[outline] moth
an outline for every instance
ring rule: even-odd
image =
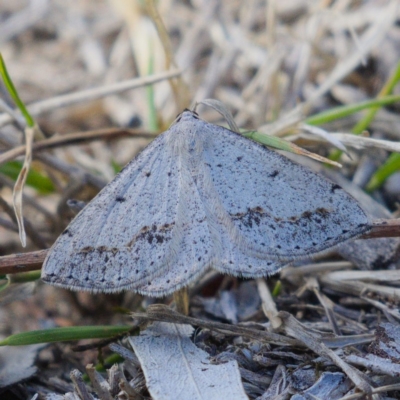
[[[95,292],[113,292],[131,290],[150,296],[164,296],[187,285],[210,268],[239,277],[251,278],[271,275],[295,260],[308,258],[364,233],[370,229],[370,220],[357,202],[338,185],[279,154],[230,130],[201,120],[195,112],[185,110],[168,130],[157,137],[114,178],[76,217],[64,231],[50,250],[42,268],[42,278],[45,282],[65,288]]]

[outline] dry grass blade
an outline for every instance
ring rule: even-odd
[[[257,284],[258,292],[260,296],[262,303],[262,308],[264,313],[270,321],[273,329],[277,329],[281,326],[282,322],[278,316],[277,317],[278,311],[276,305],[274,301],[267,285],[263,278],[257,279]]]
[[[160,39],[163,46],[166,58],[166,67],[167,71],[171,66],[177,69],[177,65],[175,61],[171,43],[168,33],[164,24],[158,11],[154,0],[146,0],[147,8],[157,30]],[[175,99],[175,103],[177,107],[177,112],[178,112],[188,106],[190,102],[189,97],[189,91],[187,86],[180,76],[177,80],[171,79],[169,82]]]
[[[400,283],[400,270],[385,270],[387,271],[379,270],[375,270],[373,271],[349,271],[331,272],[326,275],[329,279],[341,281],[353,280],[360,281],[374,281],[396,283]]]
[[[372,388],[359,371],[354,368],[345,362],[331,350],[323,344],[320,337],[304,328],[293,316],[286,312],[281,312],[278,314],[284,322],[283,329],[290,336],[296,338],[309,348],[311,350],[323,357],[326,357],[333,361],[337,366],[343,370],[346,374],[360,390],[367,395],[371,395]]]
[[[73,370],[70,375],[70,377],[74,385],[75,390],[81,400],[95,400],[94,398],[89,392],[83,380],[82,375],[78,370]]]
[[[48,244],[46,242],[43,237],[39,234],[30,221],[26,218],[24,218],[24,224],[26,232],[29,237],[36,246],[40,248],[46,248]],[[16,223],[16,216],[14,211],[2,197],[0,197],[0,208],[8,215],[10,219]]]
[[[109,128],[107,129],[102,129],[85,132],[76,132],[60,136],[56,136],[33,143],[32,148],[33,154],[37,151],[69,145],[73,145],[87,141],[102,140],[107,140],[131,135],[138,138],[147,138],[151,139],[155,137],[155,134],[135,129],[113,128]],[[26,145],[22,145],[4,152],[0,156],[0,165],[8,161],[12,160],[21,155],[26,151]]]
[[[264,331],[259,331],[235,325],[231,325],[215,322],[202,320],[195,318],[184,316],[173,311],[169,307],[159,304],[154,304],[156,305],[149,306],[146,313],[132,313],[132,317],[139,320],[160,321],[181,324],[186,324],[215,330],[222,331],[226,334],[243,336],[259,340],[263,340],[280,345],[299,345],[298,340],[287,338],[277,334]]]
[[[208,106],[216,111],[222,115],[227,122],[231,130],[238,133],[240,132],[240,130],[235,121],[231,113],[227,107],[221,102],[217,100],[213,99],[206,99],[196,103],[194,110],[196,110],[197,106],[202,104]]]
[[[113,400],[113,398],[110,393],[110,386],[106,380],[104,379],[100,373],[96,371],[92,364],[88,364],[86,367],[86,371],[96,393],[97,393],[101,400]]]
[[[22,246],[26,248],[26,234],[24,225],[23,208],[23,191],[26,180],[30,167],[32,159],[32,146],[33,140],[37,127],[25,127],[25,157],[23,165],[21,170],[16,181],[13,192],[13,205],[15,213],[19,231],[19,235]]]
[[[145,77],[138,78],[116,83],[101,87],[79,91],[70,94],[57,96],[50,99],[31,104],[28,107],[30,114],[33,116],[39,115],[45,112],[59,108],[73,105],[78,103],[82,103],[87,101],[91,101],[118,93],[137,88],[149,85],[172,78],[179,76],[182,72],[179,70],[173,70]],[[12,117],[6,114],[2,114],[0,117],[0,127],[4,126],[12,122]]]
[[[333,85],[349,74],[349,72],[355,69],[369,53],[372,49],[380,43],[388,32],[391,27],[395,22],[397,17],[397,12],[399,5],[396,0],[391,0],[384,11],[364,34],[360,38],[357,47],[362,52],[353,51],[345,60],[341,61],[324,81],[325,82],[321,85],[304,105],[306,109],[317,102],[325,93],[331,89]]]
[[[397,384],[388,385],[379,387],[372,390],[372,394],[376,394],[400,390],[400,383],[395,383]],[[362,393],[352,393],[354,394],[347,395],[337,400],[350,400],[359,399],[363,397],[365,395]]]
[[[356,135],[348,133],[344,133],[333,132],[326,136],[322,137],[332,143],[332,140],[336,140],[350,147],[358,149],[363,149],[374,148],[381,149],[393,152],[400,152],[400,144],[397,142],[366,137],[361,135]],[[310,130],[307,128],[312,134],[315,134],[316,130]],[[311,140],[315,140],[315,138],[310,138]],[[345,149],[336,146],[342,150]],[[315,128],[314,126],[309,128]],[[309,137],[307,134],[307,138]]]
[[[314,293],[323,307],[325,311],[327,317],[334,333],[334,334],[339,336],[342,335],[338,324],[335,317],[333,308],[334,306],[333,302],[322,293],[321,293],[318,282],[314,277],[309,277],[306,282],[306,286],[310,288]]]
[[[400,298],[400,288],[396,288],[396,287],[371,284],[354,280],[343,280],[331,279],[328,274],[320,277],[320,281],[323,285],[340,293],[346,293],[358,297],[367,291],[368,292],[370,291],[379,295],[384,296],[388,298],[393,298],[398,301]],[[381,275],[387,272],[385,271],[380,271]]]

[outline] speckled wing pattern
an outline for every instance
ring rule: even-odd
[[[277,153],[224,128],[200,120],[194,112],[184,111],[170,129],[159,136],[134,159],[78,214],[49,251],[42,270],[42,278],[45,282],[75,290],[86,290],[94,292],[113,292],[130,289],[146,295],[159,296],[168,294],[186,285],[209,268],[237,276],[254,277],[271,275],[295,259],[307,258],[367,231],[370,226],[368,218],[355,200],[337,185]]]

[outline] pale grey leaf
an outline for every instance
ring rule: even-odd
[[[189,338],[193,331],[192,327],[188,325],[180,325],[160,322],[156,322],[139,336],[128,338],[141,363],[149,391],[154,400],[184,400],[189,399],[193,400],[248,399],[243,388],[237,363],[233,360],[219,364],[213,364],[208,354],[195,346]]]
[[[21,346],[10,346],[0,347],[0,388],[8,386],[12,384],[17,383],[30,377],[35,374],[37,369],[34,365],[35,359],[39,351],[44,346],[42,343],[37,345]]]

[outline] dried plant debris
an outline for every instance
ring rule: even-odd
[[[324,372],[315,384],[305,390],[304,390],[302,394],[297,394],[291,397],[291,400],[309,400],[317,398],[318,399],[329,399],[334,400],[341,399],[351,388],[351,383],[349,379],[344,374],[336,372],[335,373],[329,372]]]
[[[378,374],[382,374],[400,378],[400,324],[382,323],[376,330],[375,339],[368,348],[368,352],[365,356],[351,355],[347,356],[346,360],[354,365],[365,367]]]
[[[109,400],[114,399],[167,398],[181,399],[206,398],[247,398],[260,400],[285,398],[310,400],[315,398],[328,399],[341,399],[356,393],[354,383],[363,390],[358,394],[392,392],[400,389],[394,378],[398,378],[400,354],[399,325],[384,323],[376,329],[375,340],[371,337],[369,346],[354,348],[351,344],[346,351],[325,349],[318,338],[321,334],[305,330],[291,317],[285,319],[285,328],[291,335],[296,334],[312,352],[306,353],[299,347],[292,349],[272,346],[238,336],[232,340],[214,332],[206,330],[193,336],[193,328],[188,325],[156,322],[146,328],[140,336],[130,337],[124,346],[114,344],[110,347],[125,359],[124,363],[111,367],[103,377],[90,364],[86,368],[92,387],[84,385],[80,372],[76,371],[70,375],[74,385],[74,391],[64,395],[48,394],[46,399],[70,400],[75,398]],[[364,349],[368,351],[366,357],[359,356]],[[130,344],[135,352],[129,350]],[[359,370],[349,364],[363,369]]]

